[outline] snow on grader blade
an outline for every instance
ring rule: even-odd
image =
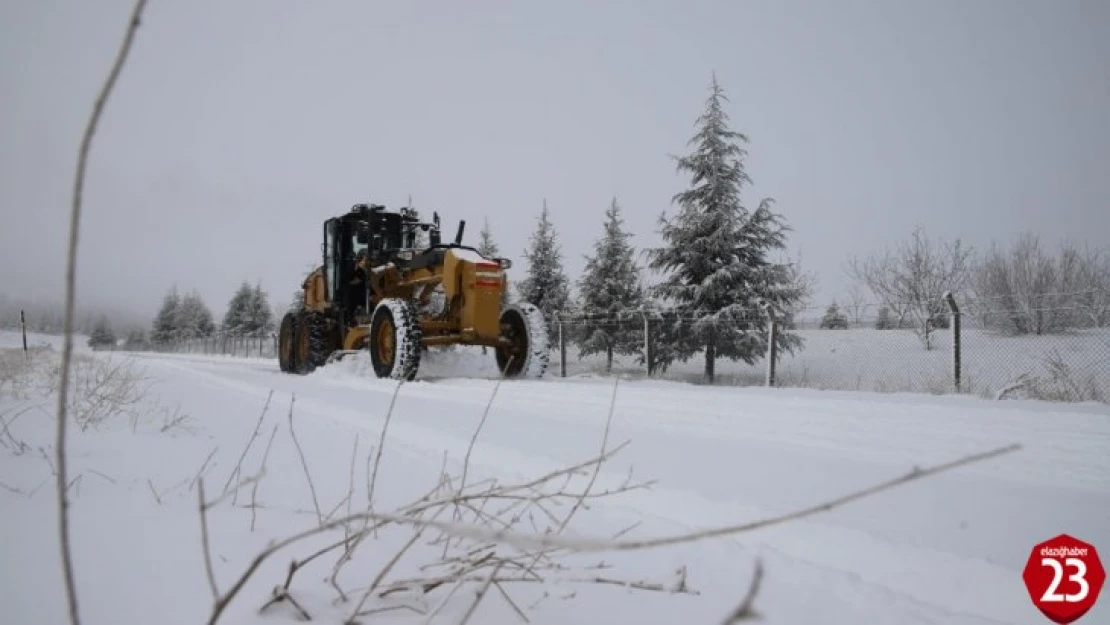
[[[507,288],[508,258],[486,258],[475,249],[461,244],[466,221],[460,221],[454,242],[441,243],[439,214],[430,222],[421,221],[416,211],[406,207],[392,213],[380,205],[356,204],[348,213],[327,219],[323,225],[323,261],[302,283],[296,308],[283,315],[279,330],[278,360],[282,372],[304,374],[353,354],[368,353],[376,377],[400,380],[414,380],[424,351],[437,346],[472,345],[492,348],[499,370],[508,378],[541,378],[548,367],[549,347],[546,322],[536,306],[526,303],[502,307],[502,294]]]

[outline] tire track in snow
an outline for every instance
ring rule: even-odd
[[[1030,615],[1022,589],[1012,583],[1020,571],[973,556],[885,539],[865,531],[810,520],[730,540],[733,545],[752,545],[749,539],[789,560],[817,568],[860,587],[859,592],[892,594],[909,604],[927,607],[937,618],[959,613],[1008,622],[1037,622],[1038,615]],[[474,425],[493,383],[485,381],[473,385],[458,383],[447,393],[437,384],[407,384],[402,390],[391,427],[390,445],[415,456],[437,458],[445,448],[460,458],[470,437],[419,422],[420,415],[452,413],[448,418],[457,425]],[[246,371],[220,362],[220,374],[182,363],[172,363],[172,367],[263,398],[275,385],[284,393],[297,392],[299,411],[369,429],[383,417],[339,403],[334,393],[339,390],[372,395],[387,402],[393,386],[372,381],[341,380],[324,375],[291,378],[260,371]],[[725,502],[691,491],[665,488],[646,493],[630,493],[622,498],[623,505],[606,504],[606,509],[650,516],[670,526],[707,527],[762,516],[758,507]],[[551,405],[557,396],[565,404],[571,395],[581,410],[572,423],[603,420],[609,385],[523,382],[503,385],[498,398],[501,414],[506,411],[503,401],[515,408]],[[479,439],[471,465],[499,475],[543,473],[566,465],[567,459],[533,453]],[[626,416],[623,422],[643,429],[691,437],[691,429],[661,427],[659,423],[634,421]],[[675,400],[663,401],[648,391],[637,405],[657,412],[675,409]],[[925,579],[906,569],[910,561],[917,570],[946,572],[943,579]],[[546,384],[553,388],[539,397],[522,395]],[[553,423],[569,424],[540,410],[528,410]],[[625,476],[605,473],[601,482],[618,483]],[[593,394],[606,392],[604,404]],[[684,406],[691,413],[689,399]],[[322,389],[328,397],[318,397]]]

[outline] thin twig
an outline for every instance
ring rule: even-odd
[[[401,388],[405,381],[403,379],[398,382],[393,393],[382,428],[377,449],[368,489],[368,510],[373,510],[373,496],[375,491],[377,476],[383,451],[384,452],[385,440],[391,420],[397,397]]]
[[[212,565],[208,530],[207,523],[207,515],[208,505],[205,500],[204,494],[203,477],[198,482],[198,510],[200,515],[202,547],[204,558],[205,570],[207,578],[212,594],[214,602],[219,600],[219,593]]]
[[[220,448],[217,446],[210,452],[190,483],[189,490],[191,490],[196,484],[205,471],[205,470],[212,458]]]
[[[266,465],[266,461],[279,428],[279,424],[275,423],[272,433],[264,452],[260,465],[260,474],[265,472]],[[250,530],[253,532],[255,528],[255,523],[257,506],[256,499],[257,491],[261,480],[257,480],[252,487],[251,500],[251,523]]]
[[[92,474],[96,475],[106,480],[115,486],[118,482],[114,479],[100,471],[93,469],[89,469],[88,472]]]
[[[513,600],[500,581],[493,581],[494,586],[509,605],[525,623],[529,623],[530,621],[524,612],[517,603]]]
[[[23,495],[25,496],[27,493],[21,489],[8,485],[0,481],[0,487],[14,494]]]
[[[162,504],[161,498],[158,493],[151,480],[148,478],[146,483],[147,483],[149,489],[159,506]]]
[[[754,569],[753,577],[745,596],[735,610],[734,610],[723,620],[722,625],[734,625],[740,622],[759,619],[759,614],[754,608],[754,601],[758,594],[763,576],[763,568],[762,561],[757,558]]]
[[[226,493],[232,482],[236,477],[241,475],[241,467],[244,460],[259,432],[263,421],[268,410],[273,394],[273,390],[271,390],[268,396],[256,425],[234,468],[230,473],[221,493]]]
[[[581,494],[556,531],[556,533],[560,533],[564,530],[583,503],[589,496],[600,472],[601,464],[599,463],[594,465],[593,472],[589,481],[585,489]],[[612,394],[602,439],[601,448],[598,456],[604,456],[607,448],[611,424],[615,410],[616,400],[619,384],[621,377],[617,375],[614,382]]]
[[[130,52],[147,0],[137,0],[130,17],[130,21],[116,59],[96,100],[80,146],[73,190],[65,283],[64,336],[57,407],[56,453],[58,468],[57,474],[58,524],[62,565],[70,625],[80,625],[79,610],[69,531],[69,501],[67,493],[68,481],[66,459],[67,410],[71,363],[72,359],[76,284],[76,263],[85,176],[93,138],[102,113]]]
[[[458,491],[460,492],[464,489],[469,467],[471,454],[478,438],[483,428],[491,408],[500,386],[505,379],[508,368],[511,364],[512,358],[511,356],[494,387],[478,425],[473,433],[464,457],[463,467]]]
[[[354,485],[355,469],[359,444],[360,439],[358,433],[356,433],[351,460],[349,476],[349,487],[346,498],[347,506],[347,511],[348,517],[351,513],[351,507],[353,500]],[[345,535],[349,535],[349,529],[345,529]]]
[[[379,467],[384,449],[387,433],[392,417],[398,393],[405,382],[402,378],[395,387],[381,430],[377,447],[371,449],[376,452],[367,488],[367,515],[372,512],[374,503],[373,501]],[[335,564],[328,580],[340,595],[341,599],[345,601],[346,597],[338,583],[338,575],[350,560],[355,549],[359,546],[366,535],[365,529],[369,527],[370,517],[365,515],[363,528],[345,550],[343,555]],[[374,525],[372,529],[376,531],[378,526]]]
[[[289,406],[288,417],[289,426],[291,437],[297,450],[309,487],[317,517],[319,526],[324,524],[324,517],[321,511],[313,481],[311,476],[303,450],[296,436],[293,421],[293,417],[295,401],[295,395],[293,395]]]
[[[390,572],[403,556],[417,541],[423,533],[424,529],[422,526],[416,530],[413,535],[394,555],[378,573],[361,597],[346,622],[353,623],[374,590],[376,590],[386,575]]]
[[[465,625],[470,619],[495,579],[497,574],[505,563],[502,561],[493,569],[483,585],[476,591],[474,600],[470,605],[468,609],[459,622],[459,625]]]
[[[982,461],[1021,449],[1020,443],[985,452],[966,456],[950,462],[921,469],[915,469],[904,475],[823,503],[778,516],[768,517],[749,522],[659,538],[625,542],[588,538],[570,538],[552,534],[533,535],[446,522],[418,519],[408,516],[381,514],[369,514],[370,518],[399,524],[428,525],[446,534],[478,540],[499,542],[523,549],[543,549],[559,547],[577,552],[620,551],[638,550],[685,543],[751,531],[812,516],[879,493],[904,484],[962,466]]]

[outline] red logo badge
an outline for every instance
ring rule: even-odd
[[[1107,575],[1094,546],[1064,533],[1034,546],[1023,572],[1023,578],[1033,604],[1050,620],[1061,625],[1069,624],[1081,618],[1094,606]]]

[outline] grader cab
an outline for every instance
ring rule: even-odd
[[[416,212],[406,207],[392,213],[380,205],[356,204],[348,213],[327,219],[323,225],[322,263],[302,283],[303,303],[283,316],[279,330],[278,359],[282,372],[305,374],[346,355],[367,351],[376,377],[402,380],[414,380],[424,351],[440,345],[472,345],[492,347],[499,370],[507,377],[542,378],[549,360],[549,346],[545,321],[536,306],[526,303],[502,307],[502,292],[508,288],[505,272],[511,261],[503,258],[486,258],[475,249],[461,244],[466,222],[461,220],[453,242],[442,243],[439,215],[430,222],[422,221]]]

